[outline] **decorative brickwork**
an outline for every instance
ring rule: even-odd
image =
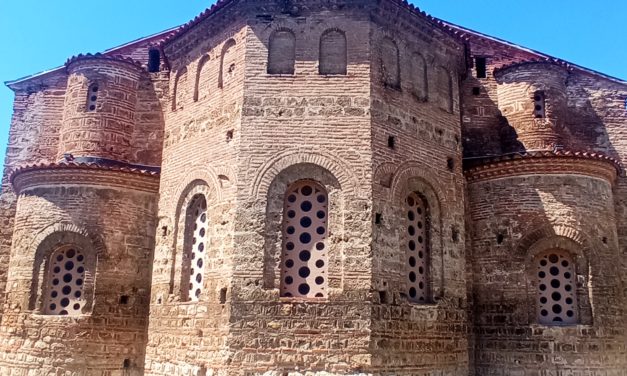
[[[623,376],[627,367],[627,185],[623,166],[627,160],[626,82],[434,18],[401,0],[286,1],[282,0],[221,0],[186,25],[97,54],[74,56],[61,68],[9,83],[16,95],[0,196],[0,374],[19,376],[70,375],[82,376],[335,375],[554,375]]]

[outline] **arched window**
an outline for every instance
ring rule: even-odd
[[[411,67],[412,71],[413,94],[418,100],[423,101],[427,101],[428,97],[428,85],[427,66],[424,57],[418,53],[414,53],[412,57]]]
[[[184,299],[191,301],[198,301],[202,293],[203,287],[206,248],[208,233],[207,203],[204,195],[198,195],[192,199],[186,213],[184,247],[181,288]]]
[[[313,181],[302,181],[294,184],[290,187],[285,195],[283,220],[283,247],[281,267],[281,297],[299,297],[308,298],[328,296],[328,279],[327,270],[328,258],[327,251],[328,245],[326,241],[327,236],[328,198],[327,192],[323,186]]]
[[[429,208],[425,199],[419,194],[413,192],[408,195],[405,203],[406,209],[406,226],[404,230],[406,232],[405,259],[406,271],[407,295],[410,301],[416,303],[428,303],[430,299],[429,272],[430,257],[429,252]]]
[[[292,31],[285,29],[281,29],[272,33],[269,40],[267,74],[294,74],[295,68],[295,38]]]
[[[438,87],[439,105],[441,109],[445,110],[450,113],[454,112],[453,111],[453,81],[452,77],[450,73],[447,69],[443,67],[439,67],[438,72]]]
[[[208,80],[206,79],[208,67],[207,64],[210,59],[209,55],[205,55],[199,61],[196,75],[194,95],[193,98],[194,101],[198,101],[199,99],[204,97],[208,94],[209,90]]]
[[[82,314],[82,309],[86,306],[85,285],[85,277],[86,273],[85,262],[85,256],[81,251],[71,247],[65,247],[56,251],[51,254],[47,264],[46,285],[44,292],[43,309],[43,313],[47,315],[67,315],[74,316]]]
[[[382,80],[383,84],[387,87],[396,88],[400,88],[400,77],[399,54],[398,48],[395,42],[387,37],[381,41],[380,58],[380,65]]]
[[[234,39],[230,39],[223,45],[222,53],[220,59],[220,68],[218,80],[218,88],[224,88],[227,82],[235,75],[236,63],[236,57],[234,52],[236,43]]]
[[[187,87],[187,68],[182,68],[178,73],[175,79],[173,92],[172,99],[172,110],[175,111],[179,109],[182,109],[185,101],[185,95]]]
[[[86,109],[88,112],[92,112],[96,111],[96,107],[98,98],[99,87],[97,83],[93,83],[89,85],[87,95],[87,100]]]
[[[569,253],[561,250],[550,250],[541,254],[534,259],[534,266],[537,271],[537,307],[538,323],[546,325],[570,325],[578,323],[575,265],[572,258]]]
[[[347,45],[345,33],[343,31],[332,29],[324,32],[320,39],[319,54],[319,73],[323,75],[347,75]]]

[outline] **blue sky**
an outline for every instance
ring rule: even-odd
[[[211,4],[210,0],[186,0],[178,2],[159,0],[113,0],[101,1],[67,0],[0,0],[0,31],[3,53],[0,62],[0,81],[4,82],[62,65],[68,57],[79,53],[100,51],[187,22]],[[547,0],[539,2],[512,0],[419,0],[413,2],[428,13],[451,22],[531,48],[627,80],[627,0],[598,0],[594,2],[579,0]],[[2,84],[0,90],[0,151],[4,154],[12,110],[13,93]]]

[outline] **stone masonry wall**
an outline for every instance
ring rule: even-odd
[[[37,162],[52,162],[56,157],[58,141],[58,131],[61,124],[67,77],[61,73],[47,76],[36,82],[31,82],[16,89],[7,148],[5,158],[0,199],[0,256],[0,308],[4,302],[4,294],[9,262],[9,257],[14,224],[15,208],[17,199],[8,178],[11,171],[21,165]]]
[[[166,48],[172,70],[169,76],[169,94],[163,103],[166,124],[164,137],[159,212],[159,221],[153,273],[149,341],[147,349],[146,375],[198,375],[209,369],[223,369],[228,361],[227,338],[229,331],[229,315],[231,260],[234,251],[233,245],[237,152],[240,136],[240,121],[243,93],[245,43],[247,30],[237,13],[225,12],[218,18],[200,24],[192,31]],[[204,195],[207,202],[208,235],[207,233],[203,288],[199,302],[185,301],[181,283],[187,209],[193,198],[199,194]],[[223,74],[221,88],[219,79],[221,70]]]
[[[233,281],[230,344],[233,356],[228,372],[235,375],[313,371],[340,374],[366,372],[370,363],[369,348],[369,319],[371,258],[371,175],[369,111],[369,24],[367,11],[357,8],[365,2],[345,2],[340,6],[312,2],[285,8],[283,2],[277,1],[248,9],[249,32],[247,38],[244,102],[238,166],[238,190]],[[283,204],[287,188],[296,181],[313,180],[324,186],[329,195],[328,234],[328,297],[307,301],[280,297]],[[346,75],[319,75],[319,49],[321,36],[330,30],[339,30],[346,38],[348,66]],[[295,37],[295,71],[293,75],[268,75],[267,70],[268,45],[271,34],[278,29],[291,31]]]
[[[51,372],[73,372],[77,375],[104,375],[142,375],[146,334],[152,255],[156,208],[154,194],[76,185],[65,186],[34,188],[21,193],[17,207],[5,313],[2,319],[0,338],[0,373],[8,375],[47,375]],[[86,239],[82,252],[90,257],[97,253],[97,264],[94,279],[93,307],[90,314],[73,317],[42,315],[40,304],[34,304],[37,284],[42,285],[44,281],[35,277],[33,265],[41,263],[53,249],[39,249],[39,245],[48,239],[58,246],[71,236]]]
[[[373,224],[373,289],[376,294],[372,304],[371,350],[373,358],[371,371],[377,374],[421,374],[468,375],[468,358],[464,237],[464,180],[461,168],[461,144],[459,78],[464,72],[463,48],[445,33],[434,29],[428,21],[412,14],[398,13],[398,7],[383,1],[373,17],[371,36],[371,78],[373,178],[373,209],[381,221]],[[427,273],[432,294],[426,304],[411,303],[407,285],[409,269],[407,252],[408,236],[406,200],[410,192],[417,192],[425,198],[429,207],[429,244],[426,251],[431,255]],[[398,48],[400,71],[400,85],[395,88],[385,84],[384,75],[393,61],[385,61],[381,44],[386,37],[392,39]],[[424,68],[414,65],[425,60]]]
[[[566,175],[524,176],[470,183],[469,188],[470,207],[469,218],[473,224],[472,232],[474,265],[473,270],[477,341],[476,373],[483,375],[500,375],[504,372],[517,372],[523,375],[536,375],[540,371],[556,367],[562,371],[577,372],[593,375],[620,375],[625,366],[624,320],[624,301],[620,295],[619,258],[612,189],[608,181],[572,174]],[[537,325],[535,280],[537,272],[531,263],[534,253],[558,248],[570,252],[577,261],[577,293],[579,301],[579,325],[563,327]]]

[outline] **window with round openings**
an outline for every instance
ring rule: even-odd
[[[208,232],[207,204],[204,195],[197,195],[193,199],[187,211],[185,230],[185,253],[183,258],[182,283],[183,295],[190,301],[198,301],[202,293],[203,287],[206,248]]]
[[[72,316],[81,315],[86,302],[84,294],[85,278],[85,256],[79,251],[73,248],[64,248],[52,253],[48,263],[47,285],[47,289],[45,293],[43,312],[48,315],[68,315]]]
[[[410,301],[416,303],[429,303],[430,286],[429,285],[429,255],[428,206],[426,201],[418,194],[414,192],[406,197],[405,206],[405,227],[406,237],[405,249],[406,281],[407,289],[406,293]]]
[[[328,283],[327,266],[328,262],[327,241],[328,196],[324,187],[317,183],[310,181],[304,181],[293,184],[286,193],[284,205],[283,234],[283,241],[281,271],[281,297],[323,298],[328,296]]]
[[[546,325],[571,325],[576,324],[578,320],[577,313],[577,303],[575,266],[571,257],[568,253],[560,250],[552,250],[539,256],[534,260],[537,282],[537,307],[538,323]]]
[[[96,111],[96,108],[99,91],[99,87],[98,84],[94,83],[89,86],[87,96],[87,111],[90,112]]]

